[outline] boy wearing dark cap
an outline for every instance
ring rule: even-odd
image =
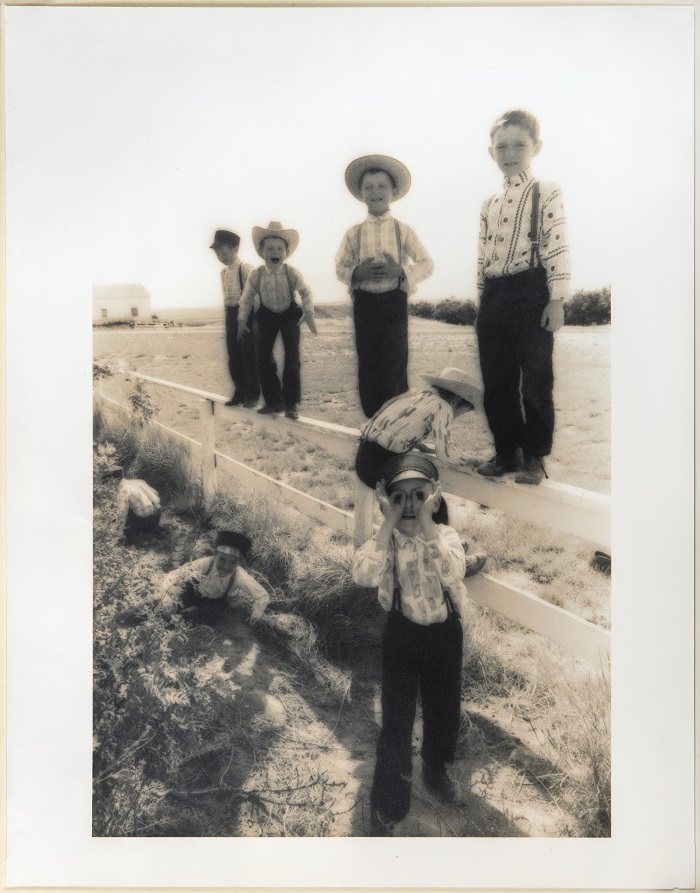
[[[360,400],[365,415],[369,418],[388,400],[408,390],[408,299],[416,290],[416,285],[433,274],[434,265],[414,231],[409,226],[394,219],[389,210],[390,204],[404,196],[410,188],[412,178],[407,168],[396,159],[382,155],[368,155],[354,160],[345,171],[345,182],[352,195],[367,205],[367,220],[348,229],[336,255],[337,278],[348,286],[353,302]]]
[[[256,406],[259,398],[260,390],[257,367],[255,336],[250,332],[238,340],[238,311],[242,293],[248,277],[253,267],[239,259],[238,254],[240,239],[236,233],[225,230],[217,230],[211,247],[224,267],[221,271],[222,288],[225,311],[225,325],[229,372],[234,385],[234,392],[231,398],[225,405],[230,406],[243,405],[248,408]],[[251,307],[250,321],[254,312]]]
[[[247,572],[240,566],[251,548],[251,540],[243,534],[232,531],[220,531],[216,539],[214,556],[201,558],[188,563],[168,574],[164,580],[162,606],[164,610],[179,614],[192,622],[214,625],[222,619],[227,608],[242,608],[249,616],[251,621],[259,620],[269,603],[269,596],[265,589]]]
[[[377,587],[379,603],[388,614],[382,636],[382,727],[378,742],[371,798],[370,835],[391,836],[394,825],[402,820],[410,810],[412,766],[412,737],[417,699],[420,691],[423,717],[423,780],[427,790],[443,802],[458,803],[462,795],[446,769],[455,757],[460,722],[463,631],[460,616],[466,594],[464,583],[466,560],[459,534],[449,524],[435,465],[422,455],[410,454],[392,458],[380,469],[377,495],[383,518],[380,528],[355,553],[352,571],[353,580],[360,586]]]

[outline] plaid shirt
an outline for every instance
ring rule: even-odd
[[[241,277],[244,285],[250,273],[253,269],[252,265],[243,262],[237,257],[232,264],[224,267],[221,271],[221,278],[224,306],[233,308],[239,305],[242,292],[240,281]]]
[[[425,280],[433,273],[434,263],[413,230],[404,223],[397,221],[388,212],[380,217],[369,214],[364,222],[351,227],[345,235],[336,256],[336,270],[338,279],[348,285],[350,292],[359,287],[364,291],[381,294],[398,288],[405,290],[409,296],[415,293],[417,284]],[[388,254],[403,267],[405,276],[401,279],[368,280],[352,287],[352,274],[356,267],[365,260],[372,257],[379,261],[384,261],[384,253]],[[398,246],[395,223],[399,225],[400,251]]]
[[[413,390],[402,394],[387,402],[361,429],[361,435],[366,439],[374,442],[386,449],[398,453],[410,452],[432,429],[435,439],[436,457],[440,463],[456,466],[464,464],[473,465],[473,458],[456,447],[449,439],[449,427],[454,417],[452,406],[440,397],[432,387],[422,391]]]
[[[426,541],[422,536],[408,537],[395,529],[388,547],[370,539],[355,552],[352,571],[353,581],[363,587],[378,587],[378,600],[385,611],[391,611],[396,574],[401,592],[401,605],[404,616],[415,623],[425,626],[445,621],[448,612],[443,592],[447,590],[455,608],[463,614],[466,589],[463,580],[466,569],[465,553],[457,531],[446,525],[438,525],[438,536],[433,541]]]
[[[287,271],[292,285],[292,292],[299,292],[305,312],[313,313],[313,299],[311,291],[304,281],[300,273],[294,268],[285,264],[279,272],[271,272],[265,264],[257,268],[253,272],[247,279],[239,307],[239,321],[246,320],[252,308],[256,295],[260,297],[261,304],[271,311],[279,313],[289,308],[293,300],[293,296],[290,292]]]
[[[505,177],[503,192],[486,200],[481,207],[478,261],[478,295],[482,296],[485,279],[513,275],[529,268],[531,255],[530,228],[532,209],[532,190],[535,180],[531,172],[528,170],[511,178]],[[561,191],[555,184],[539,182],[538,244],[541,266],[545,267],[551,299],[567,299],[570,295],[570,258],[566,222]]]

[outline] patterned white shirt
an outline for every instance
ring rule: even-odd
[[[433,273],[434,263],[415,233],[408,225],[398,221],[388,212],[379,217],[369,214],[364,222],[351,227],[344,236],[336,256],[336,270],[338,279],[348,285],[350,293],[356,288],[379,294],[400,288],[406,291],[409,297],[415,293],[417,284],[425,280]],[[356,267],[369,258],[384,262],[384,253],[389,254],[395,262],[403,266],[405,276],[401,279],[369,280],[352,285],[352,274]],[[397,241],[396,224],[398,224],[399,236]]]
[[[503,192],[486,200],[481,207],[478,261],[478,293],[480,298],[483,293],[485,279],[517,274],[529,268],[531,253],[531,238],[532,190],[535,180],[529,169],[511,178],[505,177]],[[540,263],[546,270],[550,299],[567,299],[570,295],[570,256],[565,215],[561,190],[555,184],[539,182],[538,242]]]
[[[244,286],[250,273],[253,269],[252,265],[241,261],[238,257],[233,263],[224,267],[221,271],[221,277],[224,306],[234,308],[239,305],[242,293],[241,284],[241,278]]]
[[[449,439],[449,427],[454,417],[452,406],[440,397],[436,389],[428,388],[421,391],[414,390],[406,392],[390,400],[361,427],[361,435],[388,450],[398,453],[408,452],[432,430],[434,434],[437,460],[448,465],[473,464],[471,456],[458,449]]]
[[[410,620],[423,626],[443,622],[447,617],[448,611],[443,592],[447,590],[455,608],[462,614],[467,590],[463,581],[466,568],[465,554],[458,533],[448,525],[438,525],[438,536],[433,541],[426,541],[422,536],[408,537],[394,529],[389,545],[380,545],[374,538],[364,543],[355,553],[352,572],[353,579],[359,586],[378,587],[378,600],[385,611],[391,611],[394,589],[394,567],[401,592],[402,613]]]
[[[204,557],[185,564],[166,575],[162,589],[164,607],[171,610],[181,603],[182,592],[187,583],[192,582],[197,586],[202,597],[216,599],[220,598],[228,591],[228,604],[232,607],[245,607],[250,611],[251,619],[256,619],[263,614],[270,600],[268,593],[247,571],[240,567],[236,569],[233,581],[230,574],[225,576],[218,575],[215,571],[212,557]]]
[[[288,309],[293,299],[293,292],[298,292],[301,297],[304,311],[313,313],[313,295],[301,275],[296,269],[288,265],[284,264],[279,272],[272,272],[264,265],[256,268],[248,278],[244,289],[239,308],[239,320],[243,321],[247,319],[256,297],[260,297],[261,304],[271,311],[278,313]],[[292,288],[290,294],[290,281]]]

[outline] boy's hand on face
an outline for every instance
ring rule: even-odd
[[[555,332],[564,325],[564,313],[563,302],[560,300],[551,300],[546,306],[542,314],[540,326],[544,328],[549,332]]]
[[[307,326],[314,335],[317,335],[318,333],[313,312],[304,311],[302,315],[299,320],[299,326],[301,326],[302,322],[306,322]]]
[[[383,482],[378,482],[376,489],[376,493],[380,509],[386,520],[390,524],[393,529],[402,517],[406,503],[406,493],[397,489],[390,497],[387,493]]]
[[[432,522],[434,513],[438,507],[441,495],[441,487],[439,482],[431,481],[432,487],[425,497],[417,513],[418,519],[423,527],[427,522]]]
[[[385,267],[384,263],[377,261],[373,258],[368,258],[355,268],[351,279],[358,282],[382,279],[385,275],[384,271]]]

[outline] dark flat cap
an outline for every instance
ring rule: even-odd
[[[245,535],[239,532],[222,530],[218,532],[215,544],[215,549],[221,546],[233,547],[238,550],[245,556],[252,546],[251,540]]]
[[[240,238],[236,233],[225,230],[216,230],[214,241],[210,246],[210,248],[214,249],[223,245],[230,245],[233,247],[239,246],[240,242]]]
[[[379,472],[378,478],[387,487],[398,479],[403,480],[413,478],[437,481],[439,476],[436,466],[428,459],[418,454],[409,453],[393,457],[382,466]]]

